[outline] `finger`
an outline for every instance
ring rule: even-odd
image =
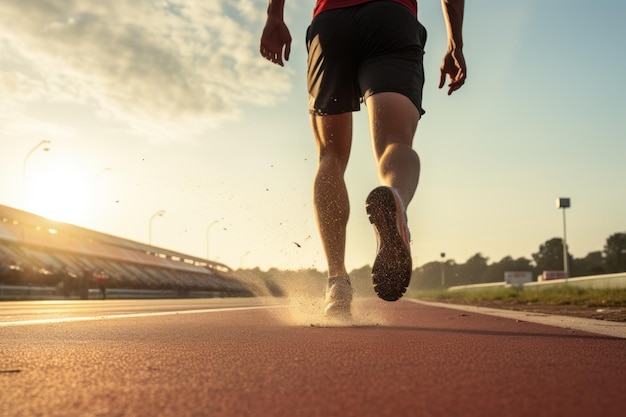
[[[290,56],[290,42],[288,42],[285,47],[285,60],[288,61]]]
[[[440,76],[439,89],[440,89],[444,86],[445,82],[446,74],[443,68],[441,68],[440,71]]]
[[[265,46],[261,45],[260,50],[261,55],[270,62],[283,66],[282,62],[283,61],[279,59],[279,55],[273,52]]]
[[[464,85],[465,79],[461,79],[451,83],[447,86],[449,86],[448,95],[450,95],[455,91],[459,89]]]
[[[265,46],[261,45],[261,47],[260,52],[263,57],[268,60],[273,61],[273,54],[270,49]]]
[[[274,54],[274,60],[273,62],[281,66],[283,66],[282,54],[282,50],[278,51],[280,52]]]
[[[462,68],[458,68],[457,72],[454,77],[451,77],[451,81],[448,86],[449,88],[448,95],[462,87],[464,84],[466,79],[466,75],[464,69]]]
[[[451,83],[447,86],[449,87],[448,91],[448,95],[450,95],[455,91],[459,89],[462,85],[463,84],[455,83]]]
[[[464,82],[466,78],[466,72],[463,68],[459,67],[456,74],[454,78],[454,82]]]

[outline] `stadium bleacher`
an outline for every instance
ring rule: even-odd
[[[106,277],[106,287],[112,289],[162,290],[175,290],[182,296],[195,291],[217,297],[254,295],[227,265],[79,227],[74,225],[58,222],[30,213],[6,206],[0,205],[0,286],[24,286],[55,287],[62,296],[85,296],[89,288],[97,288],[95,275],[104,273]]]

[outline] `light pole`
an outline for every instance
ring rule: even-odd
[[[220,221],[216,219],[207,226],[206,235],[206,259],[209,260],[210,238],[210,230],[212,226],[219,222]]]
[[[445,252],[441,252],[440,257],[441,255],[442,260],[441,267],[441,284],[442,288],[445,288],[445,256],[446,256]]]
[[[239,269],[242,269],[243,263],[243,261],[244,257],[250,254],[250,251],[248,251],[244,253],[241,256],[240,260],[240,264]]]
[[[22,175],[24,183],[26,181],[27,165],[28,160],[35,151],[42,146],[48,144],[52,143],[51,142],[50,140],[42,140],[29,151],[24,159],[23,164],[23,170]],[[48,150],[49,152],[49,147],[45,147],[43,150],[47,152]]]
[[[558,198],[556,202],[558,208],[563,209],[563,242],[562,240],[563,248],[563,261],[564,271],[566,282],[569,277],[569,271],[567,251],[566,228],[566,211],[565,209],[571,206],[570,202],[570,198]]]
[[[152,245],[152,226],[153,220],[157,217],[161,217],[165,214],[165,210],[159,210],[152,215],[149,222],[149,244]]]

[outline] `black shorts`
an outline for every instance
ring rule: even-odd
[[[361,103],[371,95],[382,92],[396,92],[408,97],[422,115],[422,93],[424,81],[423,56],[427,34],[425,29],[408,8],[397,3],[385,1],[376,1],[356,6],[325,11],[315,17],[308,28],[306,37],[308,54],[307,84],[309,95],[309,108],[312,113],[323,115],[359,111]]]

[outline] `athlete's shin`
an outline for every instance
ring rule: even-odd
[[[350,209],[347,189],[343,177],[343,170],[338,163],[331,158],[321,158],[314,184],[314,207],[319,231],[322,243],[327,258],[329,276],[346,275],[345,262],[346,228]]]

